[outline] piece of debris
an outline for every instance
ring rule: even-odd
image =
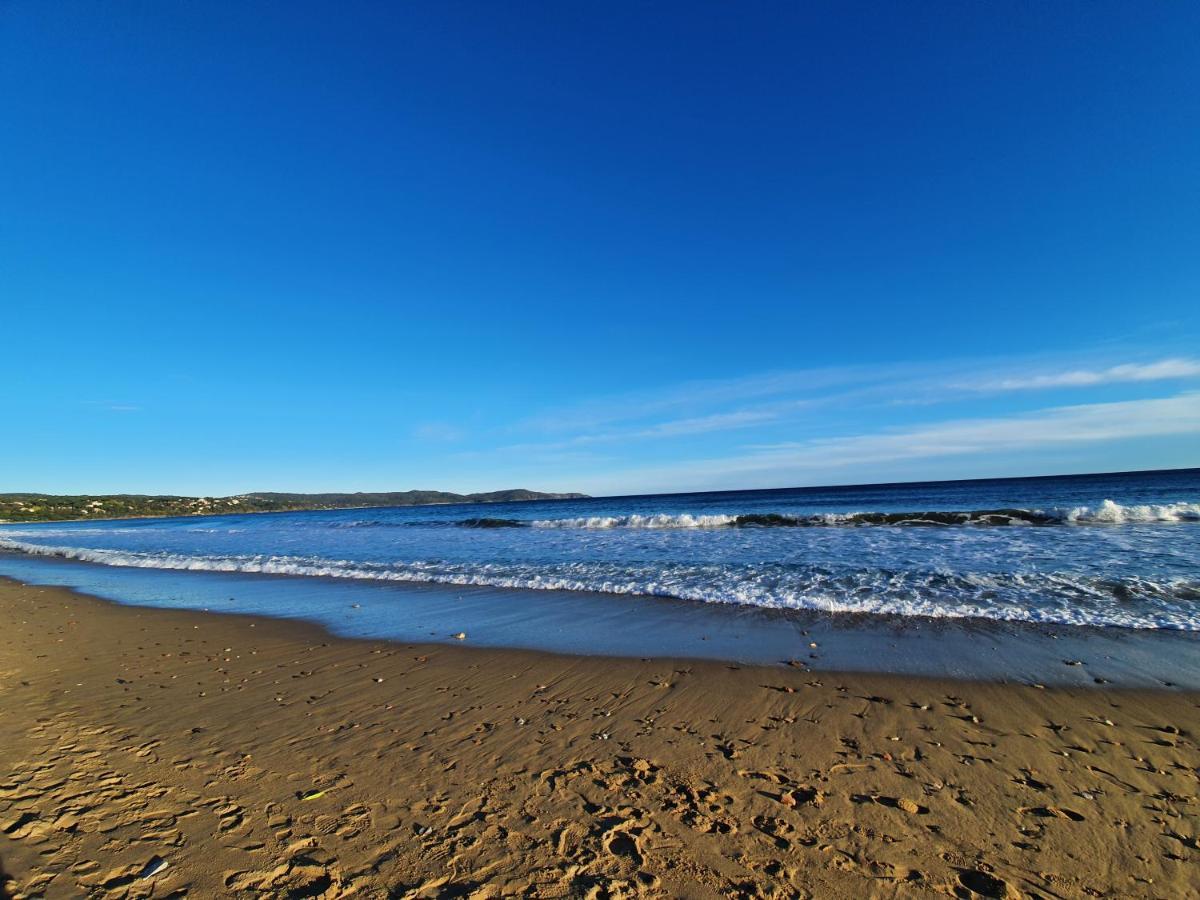
[[[139,879],[144,879],[151,878],[160,873],[169,866],[168,861],[157,855],[153,855],[136,877]]]

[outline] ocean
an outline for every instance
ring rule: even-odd
[[[361,509],[289,513],[0,526],[0,549],[115,566],[291,575],[663,596],[692,601],[832,612],[978,618],[1142,628],[1200,629],[1200,469],[1167,472],[603,498],[583,500]]]
[[[671,609],[667,622],[698,640],[719,639],[727,621],[745,630],[746,617],[722,618],[715,610],[772,612],[763,622],[852,622],[869,629],[874,619],[891,623],[1020,623],[1127,633],[1200,633],[1200,469],[1119,474],[638,496],[532,502],[431,506],[132,520],[0,525],[0,574],[74,586],[126,601],[314,618],[341,632],[403,639],[440,638],[464,625],[428,621],[442,615],[447,596],[472,613],[460,616],[497,642],[575,651],[613,652],[615,638],[579,625],[595,614],[619,632],[664,624],[647,610]],[[627,637],[631,652],[647,652],[656,642]],[[263,576],[289,576],[289,591]],[[573,636],[555,641],[555,628]]]

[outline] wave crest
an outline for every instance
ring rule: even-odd
[[[252,555],[208,556],[47,546],[0,539],[0,549],[113,566],[158,569],[339,578],[655,596],[702,602],[843,613],[983,619],[1117,627],[1200,631],[1200,582],[1183,578],[1107,577],[1048,572],[1020,573],[953,573],[933,570],[845,568],[804,564],[651,564],[598,562],[522,563],[465,563],[446,561],[370,562],[312,557]]]
[[[807,515],[792,515],[777,513],[719,514],[674,514],[664,513],[535,520],[528,524],[538,528],[610,529],[614,528],[679,529],[733,527],[745,528],[768,527],[959,526],[1037,526],[1138,524],[1200,522],[1200,503],[1183,502],[1153,505],[1121,505],[1109,499],[1097,505],[1042,509],[1005,508],[973,510],[827,513]]]
[[[722,514],[704,515],[659,513],[647,515],[637,514],[618,516],[578,517],[561,519],[533,520],[531,526],[541,528],[576,528],[593,529],[626,528],[661,529],[674,528],[706,528],[727,526],[735,522],[737,516]]]

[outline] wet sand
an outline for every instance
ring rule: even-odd
[[[1127,688],[1175,687],[1200,691],[1200,632],[1059,625],[964,618],[836,613],[593,592],[434,584],[113,566],[0,551],[0,576],[31,584],[63,586],[128,605],[292,617],[317,624],[342,637],[457,645],[449,635],[466,630],[472,647],[515,648],[567,655],[701,659],[771,666],[795,657],[823,672],[870,672],[956,680],[1036,682],[1063,687],[1090,687],[1098,683]]]
[[[405,644],[336,638],[313,625],[271,619],[121,606],[62,590],[2,581],[0,612],[0,860],[13,896],[540,897],[1193,896],[1200,893],[1199,694],[1183,692],[1038,687],[683,661],[564,656],[463,646]],[[150,875],[155,856],[168,865]]]

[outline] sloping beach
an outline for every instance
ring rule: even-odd
[[[0,856],[12,896],[537,897],[1190,896],[1200,891],[1197,780],[1200,696],[1186,692],[1063,688],[807,672],[787,666],[753,667],[710,662],[573,657],[486,648],[336,639],[315,626],[282,620],[120,606],[60,589],[0,582],[6,625],[0,643],[4,715],[0,720]]]

